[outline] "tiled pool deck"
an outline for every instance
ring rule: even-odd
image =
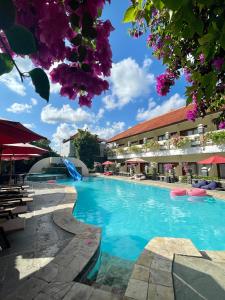
[[[72,211],[76,194],[74,188],[54,185],[34,183],[34,201],[30,208],[30,212],[24,215],[26,219],[26,229],[9,236],[12,247],[8,250],[0,253],[0,299],[28,300],[33,299],[37,300],[60,299],[68,300],[72,299],[79,300],[115,300],[122,299],[133,300],[161,300],[182,299],[225,299],[225,251],[207,251],[200,253],[195,247],[190,240],[169,238],[155,238],[148,243],[137,261],[135,265],[124,297],[74,281],[81,271],[86,268],[88,264],[99,249],[101,234],[101,229],[77,221],[72,215]],[[154,185],[171,188],[176,186],[189,187],[191,186],[146,180],[138,182],[141,184]],[[225,200],[225,192],[216,192],[212,196]],[[126,178],[116,176],[115,179],[131,181]],[[214,298],[211,292],[214,291]]]

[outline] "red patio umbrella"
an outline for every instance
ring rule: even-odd
[[[18,143],[16,144],[3,144],[2,146],[2,150],[1,154],[4,155],[12,155],[10,156],[19,155],[27,155],[36,154],[41,155],[49,151],[47,150],[28,143],[24,144],[22,143]]]
[[[114,163],[110,161],[105,161],[105,162],[101,164],[103,165],[113,165]]]
[[[41,155],[35,154],[31,155],[13,155],[15,156],[9,155],[2,155],[0,158],[1,160],[6,161],[12,161],[27,160],[31,159],[35,157],[39,157]]]
[[[225,158],[224,156],[214,155],[216,156],[212,156],[204,160],[199,161],[196,163],[201,164],[225,164]]]
[[[0,120],[0,145],[4,144],[13,143],[25,143],[42,139],[46,139],[46,138],[38,134],[37,134],[24,126],[20,123],[6,120]]]
[[[220,177],[220,169],[218,165],[221,164],[225,164],[225,158],[224,156],[214,155],[216,156],[212,156],[207,159],[199,161],[199,162],[196,163],[201,164],[215,164],[217,165],[217,169],[218,177]]]

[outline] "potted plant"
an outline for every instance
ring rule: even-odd
[[[164,169],[166,173],[166,182],[170,182],[170,176],[173,175],[174,177],[173,171],[174,167],[173,169],[173,164],[169,163],[168,163],[164,165]]]

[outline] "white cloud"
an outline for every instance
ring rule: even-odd
[[[177,93],[176,93],[167,100],[163,102],[160,104],[157,103],[152,99],[149,100],[147,111],[143,108],[138,109],[138,112],[136,118],[138,121],[142,121],[150,119],[168,112],[175,109],[179,108],[185,105],[186,104],[186,100],[183,98]]]
[[[143,63],[143,68],[149,68],[151,66],[153,62],[151,58],[145,58],[145,59]]]
[[[35,128],[35,124],[33,123],[23,123],[23,125],[29,129],[31,129]]]
[[[104,109],[100,109],[96,115],[92,112],[87,111],[82,108],[73,109],[69,104],[64,105],[60,108],[55,107],[50,104],[49,104],[44,107],[43,108],[41,114],[41,120],[45,123],[51,124],[62,123],[62,122],[67,123],[72,123],[91,122],[95,122],[102,118],[104,113]]]
[[[18,103],[16,102],[11,105],[11,106],[6,109],[8,112],[15,113],[30,113],[32,108],[32,105],[24,103]]]
[[[31,102],[33,106],[35,106],[39,103],[38,102],[35,98],[31,98]]]
[[[151,59],[145,59],[142,66],[138,65],[138,63],[130,57],[112,65],[111,75],[109,79],[111,86],[111,94],[104,97],[103,100],[106,109],[111,110],[117,108],[121,108],[136,98],[150,93],[150,89],[154,82],[154,75],[148,72],[148,68],[151,63]]]
[[[106,139],[108,139],[121,132],[125,130],[125,123],[123,122],[113,122],[112,124],[109,122],[107,122],[105,127],[95,126],[97,127],[90,127],[89,130],[93,133],[97,135],[101,138]]]
[[[6,109],[8,112],[15,113],[30,113],[33,106],[36,106],[38,102],[37,101],[35,98],[31,98],[30,102],[31,104],[26,103],[22,103],[14,102],[11,106]]]

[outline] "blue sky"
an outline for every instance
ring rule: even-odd
[[[165,70],[161,62],[152,57],[151,50],[146,47],[146,36],[136,39],[131,38],[128,34],[129,25],[122,23],[123,14],[130,1],[112,0],[111,5],[107,5],[104,10],[103,19],[110,19],[115,29],[110,38],[113,54],[113,64],[112,73],[110,79],[110,90],[106,93],[94,99],[92,108],[80,108],[76,101],[72,101],[59,95],[59,87],[56,85],[52,85],[49,105],[36,94],[29,80],[22,85],[15,70],[10,74],[4,75],[0,77],[1,100],[0,103],[0,117],[21,122],[33,130],[45,136],[51,140],[54,148],[60,151],[62,139],[66,138],[76,132],[77,128],[86,128],[104,138],[108,138],[138,123],[185,104],[184,87],[185,83],[184,79],[179,80],[166,97],[159,97],[155,90],[155,77]],[[22,70],[28,70],[33,67],[27,59],[18,59],[18,64]]]

